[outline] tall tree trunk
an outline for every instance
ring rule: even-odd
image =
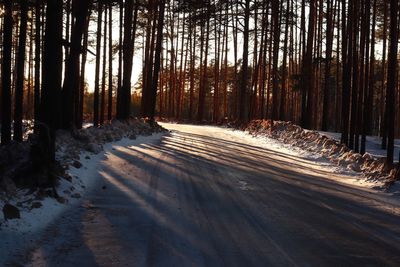
[[[340,46],[341,42],[341,38],[343,38],[343,36],[341,36],[340,27],[344,27],[340,24],[340,20],[341,8],[340,0],[335,0],[335,6],[337,6],[336,10],[337,22],[338,27],[337,28],[336,52],[336,99],[335,97],[336,102],[336,106],[335,113],[336,111],[335,120],[335,130],[340,133],[341,125],[341,107],[342,97],[340,83],[339,83],[341,75],[341,64],[344,64],[343,59],[340,55],[341,48]]]
[[[393,163],[394,143],[394,132],[395,116],[394,118],[395,110],[395,92],[397,84],[397,69],[398,35],[398,0],[390,0],[390,40],[389,49],[388,66],[388,70],[386,96],[386,115],[387,117],[386,121],[388,141],[387,148],[387,163],[391,164]]]
[[[223,75],[224,81],[223,79],[224,103],[223,102],[224,109],[224,120],[228,119],[228,80],[227,82],[228,76],[228,29],[229,29],[228,4],[226,4],[225,14],[226,18],[225,22],[224,35],[225,44],[224,53],[225,51],[224,60],[224,71]]]
[[[248,60],[249,38],[249,30],[250,8],[250,0],[246,0],[244,7],[244,18],[243,41],[243,50],[242,63],[240,83],[240,88],[238,97],[239,105],[239,120],[242,124],[248,121],[248,114],[247,110],[248,102]]]
[[[308,32],[306,48],[306,52],[304,56],[303,63],[302,88],[303,92],[306,92],[306,98],[301,101],[306,101],[306,104],[304,103],[306,109],[304,114],[304,109],[302,116],[302,126],[306,128],[312,128],[313,106],[314,83],[313,52],[314,35],[315,19],[315,11],[316,9],[315,4],[315,0],[311,0],[310,3],[309,21],[308,26]]]
[[[63,0],[55,0],[47,2],[46,17],[46,25],[44,41],[43,64],[43,71],[42,90],[40,112],[41,123],[39,127],[39,134],[43,148],[44,159],[46,164],[53,164],[55,161],[55,131],[59,128],[60,114],[60,97],[62,78],[62,67],[63,51],[62,47],[63,15]]]
[[[169,77],[169,90],[168,109],[168,116],[172,118],[175,114],[175,83],[176,85],[175,66],[176,60],[175,55],[174,36],[174,31],[175,13],[171,11],[174,9],[174,6],[171,7],[173,8],[169,7],[170,12],[169,13],[171,23],[170,28],[171,28],[170,33],[170,46],[171,44],[170,52],[170,56]],[[201,52],[203,48],[203,46],[202,45],[201,48]],[[171,3],[174,5],[174,2]],[[201,78],[200,81],[201,83]]]
[[[357,103],[359,87],[359,63],[358,50],[359,18],[359,9],[360,1],[356,0],[353,3],[353,8],[352,15],[351,19],[353,20],[352,25],[353,26],[351,30],[353,32],[352,37],[353,37],[350,41],[352,44],[352,67],[351,71],[352,76],[351,97],[351,105],[350,124],[349,143],[348,145],[350,149],[354,149],[358,150],[358,145],[355,144],[355,137],[357,121]]]
[[[214,123],[218,123],[220,114],[220,104],[219,106],[220,100],[220,89],[219,85],[220,79],[219,74],[220,76],[220,53],[221,41],[220,26],[218,25],[217,18],[218,14],[215,14],[214,41],[214,52],[215,56],[214,69],[214,85],[213,106],[213,119]]]
[[[322,125],[321,129],[324,131],[328,131],[329,113],[329,107],[330,91],[331,87],[330,86],[332,82],[331,79],[331,68],[332,58],[333,36],[333,16],[332,12],[334,12],[333,7],[333,0],[327,0],[327,12],[326,16],[327,24],[326,33],[327,37],[326,44],[325,72],[324,90],[323,99]]]
[[[73,0],[72,4],[73,6],[73,16],[75,19],[72,29],[71,44],[66,66],[64,82],[61,95],[62,97],[62,128],[69,129],[76,126],[76,106],[74,102],[77,99],[79,83],[79,59],[82,48],[81,46],[83,35],[87,30],[87,22],[91,0]]]
[[[273,44],[273,30],[274,24],[273,19],[270,24],[270,31],[268,49],[268,67],[267,84],[267,88],[266,107],[266,118],[272,118],[272,116],[270,116],[270,103],[271,81],[272,63],[271,65],[272,58],[272,54],[273,48],[272,50]]]
[[[285,108],[286,104],[286,97],[287,83],[286,79],[287,75],[287,65],[288,43],[289,26],[290,4],[290,0],[288,0],[286,8],[285,27],[284,47],[283,54],[282,73],[281,78],[282,76],[281,82],[282,86],[281,87],[281,99],[280,104],[279,119],[281,120],[285,120],[286,118]]]
[[[152,63],[154,54],[154,42],[153,42],[155,34],[155,30],[156,25],[154,19],[155,14],[155,10],[154,6],[155,6],[154,0],[150,0],[147,4],[147,23],[145,27],[145,35],[144,52],[143,50],[144,55],[144,59],[142,73],[143,73],[142,78],[142,87],[141,110],[141,116],[146,118],[147,114],[146,109],[149,96],[149,87],[151,87],[152,71],[153,71],[152,67]]]
[[[197,39],[196,32],[196,25],[195,20],[190,26],[189,38],[190,40],[190,75],[189,96],[189,120],[193,120],[194,104],[194,96],[195,76],[196,52],[196,37]],[[189,21],[192,23],[192,20]]]
[[[80,72],[79,89],[79,95],[80,93],[79,102],[79,110],[77,111],[78,115],[77,117],[76,128],[81,129],[83,124],[84,101],[85,93],[85,80],[87,55],[88,43],[88,36],[89,34],[87,30],[84,34],[82,55]],[[88,28],[89,19],[87,22],[86,28]]]
[[[33,68],[32,64],[33,58],[34,35],[33,24],[34,26],[33,13],[34,12],[31,12],[31,16],[29,21],[30,27],[28,37],[29,35],[29,44],[28,65],[28,69],[27,90],[27,98],[25,111],[23,112],[26,119],[31,119],[33,118],[32,113],[32,92]]]
[[[383,1],[384,8],[383,19],[383,36],[382,59],[382,76],[381,93],[380,97],[381,101],[380,105],[381,111],[381,117],[380,134],[382,138],[382,143],[381,148],[386,150],[387,146],[387,131],[386,122],[387,114],[386,116],[385,98],[386,100],[385,94],[387,83],[386,85],[387,69],[386,65],[387,41],[387,17],[388,3],[387,1]]]
[[[152,82],[152,90],[150,116],[150,121],[153,122],[154,120],[156,104],[156,100],[158,83],[160,67],[162,48],[162,47],[164,20],[165,0],[158,0],[159,2],[159,10],[157,26],[157,36],[155,52],[154,70]]]
[[[96,53],[95,74],[95,85],[94,92],[93,113],[93,124],[96,128],[99,124],[99,112],[100,90],[100,68],[101,56],[100,58],[101,50],[101,46],[102,24],[103,3],[99,0],[98,4],[97,28],[97,30],[96,36],[97,34],[96,42]]]
[[[71,30],[71,26],[73,23],[73,19],[71,22],[71,12],[72,10],[71,5],[71,1],[73,0],[66,0],[65,13],[65,43],[68,44],[69,44],[70,40]],[[67,59],[69,55],[70,46],[69,45],[65,45],[64,48],[64,58]],[[65,69],[67,69],[67,64],[68,64],[67,60],[65,60]]]
[[[351,84],[350,73],[352,69],[352,31],[352,21],[351,17],[353,3],[349,1],[349,5],[347,8],[348,12],[348,23],[346,20],[346,1],[342,0],[342,61],[343,63],[342,80],[342,130],[341,143],[348,145],[349,143],[349,126],[350,104],[350,96]]]
[[[109,8],[109,54],[108,65],[109,63],[108,74],[108,115],[107,117],[110,122],[112,118],[113,102],[113,39],[112,41],[113,36],[112,32],[113,28],[112,19],[113,21],[112,13],[113,15],[112,7],[112,3],[110,3]]]
[[[273,26],[274,30],[273,31],[273,42],[272,77],[272,120],[279,120],[279,101],[278,103],[279,95],[279,84],[278,65],[279,57],[280,37],[279,6],[279,0],[272,0],[272,8]]]
[[[1,94],[1,144],[4,145],[8,144],[11,140],[11,74],[12,47],[13,18],[12,15],[13,0],[4,0],[4,22],[3,43],[2,66],[1,79],[2,79]]]
[[[369,128],[370,123],[370,119],[369,110],[372,106],[371,99],[372,99],[371,94],[372,90],[371,85],[373,88],[373,78],[369,75],[373,75],[372,71],[374,70],[374,66],[371,64],[375,64],[374,55],[374,43],[371,43],[371,56],[369,56],[370,37],[369,36],[369,28],[368,28],[366,40],[367,41],[366,48],[367,49],[366,54],[367,60],[366,58],[365,79],[364,102],[362,113],[363,113],[362,117],[363,117],[362,125],[360,125],[361,129],[361,134],[362,134],[361,138],[360,153],[364,154],[366,150],[366,135]],[[376,6],[376,0],[374,0],[374,7],[373,5],[374,10],[372,24],[372,34],[371,41],[375,43],[375,37],[374,33],[375,29],[375,23],[376,15],[375,10]],[[370,12],[371,4],[370,0],[366,0],[366,23],[368,24],[370,20]]]
[[[134,44],[135,40],[136,28],[138,12],[138,6],[140,5],[132,0],[128,0],[125,2],[124,25],[123,52],[123,75],[122,84],[121,95],[118,99],[121,101],[117,103],[117,119],[122,120],[127,120],[130,114],[131,96],[131,82]]]
[[[360,137],[359,137],[362,125],[362,108],[364,96],[364,87],[367,83],[363,82],[367,80],[364,76],[366,73],[365,69],[367,66],[368,62],[365,62],[367,52],[366,47],[367,37],[369,34],[369,28],[366,24],[366,16],[365,3],[369,0],[364,0],[360,5],[361,28],[360,37],[360,46],[358,55],[359,59],[358,78],[357,83],[358,81],[358,96],[356,114],[355,133],[354,137],[355,139],[354,143],[355,145],[354,150],[359,153],[360,147]]]
[[[184,50],[185,34],[184,36],[186,23],[185,18],[185,13],[183,14],[182,23],[182,34],[179,38],[177,35],[177,37],[181,42],[181,46],[180,51],[181,49],[180,57],[179,78],[178,88],[177,93],[177,106],[176,119],[179,120],[181,116],[182,104],[182,100],[184,92],[183,84],[182,79],[183,79],[184,63]]]
[[[269,85],[269,78],[268,80],[266,75],[267,55],[267,45],[268,47],[267,39],[269,24],[270,24],[268,19],[269,1],[266,4],[265,11],[264,9],[265,15],[265,23],[263,20],[263,24],[265,24],[264,42],[266,42],[262,45],[264,46],[262,59],[262,65],[261,69],[262,75],[261,74],[262,86],[262,90],[260,99],[259,110],[260,111],[259,116],[260,120],[265,118],[265,87]],[[268,101],[268,93],[267,95],[267,103]]]
[[[202,65],[201,77],[199,92],[199,100],[198,109],[197,120],[198,122],[202,122],[204,118],[205,105],[206,89],[207,85],[208,87],[207,80],[207,74],[208,54],[209,42],[210,26],[210,22],[208,18],[206,18],[206,28],[204,46],[204,61]],[[207,17],[209,14],[209,5],[207,5],[206,13],[207,11]]]
[[[116,92],[117,99],[116,103],[117,103],[116,107],[117,111],[117,117],[120,112],[119,108],[121,107],[120,102],[121,104],[122,88],[122,79],[123,59],[123,30],[124,10],[124,4],[123,0],[119,0],[119,37],[118,58],[118,77],[117,94]]]
[[[103,39],[102,68],[102,73],[101,92],[101,96],[100,117],[100,125],[104,124],[105,113],[106,103],[106,74],[107,54],[107,19],[108,21],[107,14],[107,7],[105,7],[104,10],[104,34]]]
[[[36,0],[35,3],[35,64],[34,69],[35,67],[34,96],[34,116],[35,126],[34,128],[36,133],[37,129],[38,129],[37,124],[39,122],[40,98],[40,83],[41,79],[40,75],[41,63],[41,50],[42,46],[41,33],[41,0]]]
[[[28,12],[28,5],[27,0],[23,0],[20,2],[21,14],[20,26],[19,35],[19,40],[17,62],[16,67],[17,75],[16,88],[15,92],[14,115],[14,134],[13,138],[15,141],[22,142],[23,136],[22,124],[23,114],[23,100],[25,77],[25,66],[26,44],[26,40]]]

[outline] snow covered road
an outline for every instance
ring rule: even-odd
[[[328,163],[315,161],[302,156],[301,152],[290,151],[276,144],[263,144],[243,134],[216,127],[162,124],[173,132],[156,141],[138,146],[116,147],[106,154],[107,158],[99,162],[96,174],[98,183],[95,189],[84,198],[80,206],[69,210],[52,226],[47,229],[44,236],[24,258],[13,261],[33,266],[400,266],[400,208],[392,199],[371,190],[341,183],[336,180],[354,179],[350,175],[332,174],[334,168]]]

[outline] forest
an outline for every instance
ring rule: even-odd
[[[86,122],[98,127],[114,119],[127,120],[130,116],[147,118],[150,124],[156,120],[183,121],[206,124],[245,123],[255,119],[290,121],[307,129],[341,132],[341,143],[362,154],[366,152],[366,135],[373,135],[382,137],[382,148],[387,149],[387,163],[393,163],[394,138],[400,135],[400,91],[398,75],[399,5],[397,0],[367,0],[363,1],[329,0],[244,0],[169,0],[96,0],[2,0],[0,5],[1,119],[1,145],[23,141],[26,122],[33,122],[35,132],[40,138],[45,162],[55,161],[55,132],[60,129],[80,129]]]
[[[0,209],[0,266],[278,266],[400,266],[400,73],[399,64],[400,0],[0,0]]]

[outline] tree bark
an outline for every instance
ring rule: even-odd
[[[35,3],[35,68],[34,93],[34,109],[35,133],[37,130],[37,123],[39,122],[40,98],[40,88],[41,84],[40,83],[41,79],[40,75],[41,61],[41,50],[42,46],[41,33],[41,0],[36,0]]]
[[[302,126],[305,128],[312,128],[313,106],[314,82],[313,51],[314,38],[315,16],[315,0],[310,0],[310,8],[308,28],[307,42],[306,46],[306,50],[303,61],[302,87],[302,91],[306,93],[306,98],[303,98],[303,106],[305,106],[305,113],[303,109],[302,118]]]
[[[104,124],[105,113],[106,103],[106,75],[107,55],[107,24],[108,20],[107,15],[107,8],[105,5],[104,12],[104,34],[103,39],[102,68],[102,72],[101,93],[101,97],[100,114],[100,118],[99,122],[101,126]]]
[[[247,110],[248,106],[248,60],[249,38],[249,30],[250,8],[250,0],[246,0],[244,7],[244,18],[243,41],[243,50],[242,63],[240,83],[240,88],[238,97],[239,107],[239,121],[242,123],[246,123],[248,120],[248,114]],[[277,0],[273,1],[276,2]]]
[[[397,84],[397,69],[398,35],[398,0],[390,0],[390,42],[389,46],[388,69],[387,83],[386,94],[386,111],[387,119],[386,121],[388,138],[387,151],[387,164],[393,164],[394,142],[394,132],[395,116],[394,118],[395,110],[395,92]]]
[[[109,8],[109,57],[108,62],[109,66],[108,71],[108,111],[108,115],[107,117],[110,122],[112,118],[113,104],[113,41],[112,26],[113,28],[112,19],[113,21],[112,13],[113,15],[112,7],[112,3],[110,3]]]
[[[27,0],[21,0],[20,4],[21,12],[20,11],[21,17],[20,23],[19,38],[18,53],[16,65],[17,77],[15,94],[14,113],[14,132],[13,139],[18,142],[22,142],[23,138],[22,120],[23,118],[23,100],[25,77],[25,66],[26,44],[27,25],[28,13],[28,5]]]
[[[329,111],[329,103],[330,95],[331,73],[332,54],[333,40],[333,0],[328,0],[327,3],[327,15],[326,13],[327,18],[327,22],[326,35],[327,33],[326,42],[326,47],[325,70],[325,75],[323,99],[322,125],[321,129],[324,131],[328,131]]]
[[[74,102],[77,98],[79,91],[79,66],[80,68],[79,60],[82,49],[81,45],[84,32],[88,31],[87,26],[88,26],[87,21],[91,4],[91,0],[73,0],[72,5],[73,5],[72,10],[75,21],[72,28],[70,51],[67,61],[63,88],[61,93],[62,99],[62,123],[61,127],[65,129],[69,129],[75,126],[77,118],[76,117],[77,112],[75,111],[76,106]]]
[[[153,122],[154,120],[156,104],[156,100],[158,84],[159,75],[161,58],[162,48],[163,32],[164,22],[165,0],[159,0],[159,10],[157,26],[157,36],[155,52],[154,70],[152,82],[151,101],[150,117],[150,121]]]
[[[117,119],[122,120],[127,120],[130,114],[131,96],[131,82],[134,44],[135,40],[136,28],[138,12],[138,3],[132,0],[128,0],[125,2],[124,23],[123,53],[123,72],[122,87],[120,92],[121,96],[117,98],[119,101],[117,104]]]
[[[2,79],[1,94],[1,144],[4,145],[8,144],[11,140],[11,77],[12,44],[13,22],[12,12],[13,10],[13,0],[4,0],[4,24],[3,41],[2,66],[1,79]]]
[[[47,3],[46,16],[46,25],[44,41],[43,62],[43,71],[42,90],[40,110],[40,115],[41,123],[39,127],[39,134],[44,151],[45,161],[49,164],[55,163],[55,131],[60,127],[60,98],[62,78],[62,68],[63,50],[62,46],[63,16],[63,0],[54,0]]]
[[[93,113],[93,123],[94,127],[98,127],[99,123],[99,117],[100,85],[100,66],[101,56],[100,58],[101,50],[101,44],[102,26],[102,22],[103,4],[100,0],[98,3],[97,29],[96,48],[96,53],[95,74],[95,85],[94,92]]]

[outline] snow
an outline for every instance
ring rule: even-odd
[[[71,165],[77,158],[80,151],[85,150],[90,152],[99,153],[102,149],[103,144],[120,140],[123,138],[135,139],[137,135],[150,135],[154,132],[160,132],[164,130],[156,125],[152,126],[148,123],[142,120],[136,119],[131,119],[126,122],[121,122],[117,120],[113,120],[111,123],[107,123],[98,127],[93,127],[85,123],[84,128],[79,130],[75,130],[71,133],[67,131],[57,131],[57,149],[59,152],[56,158],[65,165]]]
[[[297,146],[265,134],[251,134],[241,131],[211,126],[176,125],[171,135],[166,136],[158,150],[142,144],[152,143],[161,138],[163,132],[146,137],[140,136],[135,140],[126,138],[103,145],[104,151],[97,154],[85,151],[79,154],[79,159],[83,166],[79,168],[70,167],[71,182],[63,179],[58,188],[59,194],[68,200],[68,206],[48,199],[42,202],[43,207],[28,214],[23,213],[20,221],[10,221],[2,226],[0,232],[0,266],[3,266],[10,254],[23,254],[27,247],[36,249],[33,257],[43,258],[45,263],[47,257],[57,258],[61,254],[63,260],[85,255],[87,259],[107,253],[117,258],[121,255],[135,256],[130,248],[137,243],[141,258],[147,256],[139,249],[152,249],[143,237],[150,232],[150,236],[164,237],[170,249],[188,247],[192,242],[182,243],[182,238],[176,238],[171,232],[192,236],[194,228],[188,227],[178,215],[192,209],[197,211],[199,203],[192,201],[194,187],[182,186],[185,179],[192,179],[200,172],[200,179],[216,192],[230,196],[222,201],[207,201],[205,205],[218,205],[210,211],[223,216],[225,210],[234,214],[238,211],[230,206],[224,206],[220,203],[231,203],[234,199],[230,194],[237,194],[237,198],[250,202],[249,194],[257,194],[256,187],[265,182],[280,180],[280,189],[289,194],[291,189],[286,184],[300,184],[299,188],[311,194],[309,201],[315,201],[313,191],[330,191],[333,195],[331,204],[339,199],[341,204],[344,187],[325,187],[329,183],[313,177],[330,179],[341,183],[352,184],[345,189],[351,191],[356,187],[365,187],[365,190],[354,190],[355,194],[365,194],[365,199],[377,199],[380,195],[369,189],[383,181],[367,181],[362,173],[353,170],[344,165],[336,164],[312,150]],[[92,200],[102,196],[102,212],[98,213],[96,220],[83,221],[84,229],[81,234],[91,241],[92,246],[79,246],[82,239],[77,239],[77,254],[65,254],[56,250],[65,246],[57,246],[47,251],[42,250],[43,246],[34,243],[41,231],[58,217],[65,216],[67,209],[72,209],[77,205],[84,206]],[[56,234],[56,244],[65,242],[74,233],[65,227],[70,221],[63,219],[60,228],[65,232]],[[271,167],[278,165],[286,166],[291,175],[286,176],[284,172],[274,171],[263,172],[268,161]],[[197,215],[201,214],[202,223],[209,218],[202,213],[189,213],[187,217],[199,224]],[[96,190],[101,184],[98,179],[108,180],[106,195]],[[101,218],[110,212],[130,214],[126,216],[117,216],[110,221]],[[58,227],[49,227],[51,231],[45,234],[48,239],[54,239],[51,232]],[[151,178],[155,179],[152,190],[146,191]],[[280,192],[273,192],[275,201],[280,201]],[[325,205],[327,199],[319,200],[316,205]],[[129,247],[127,254],[124,249],[119,250],[121,244]],[[89,197],[85,200],[85,192],[97,193]],[[234,229],[234,234],[244,225],[240,223]],[[241,194],[229,189],[236,187],[244,193]],[[180,195],[189,197],[176,198],[178,187]],[[82,198],[71,197],[77,193],[81,194]],[[359,208],[352,202],[346,202],[352,207]],[[99,264],[108,265],[95,257]],[[230,217],[223,217],[223,222],[229,221]],[[260,167],[255,173],[250,170],[254,168]],[[382,197],[382,202],[392,201]],[[247,177],[246,173],[252,173],[252,177]],[[277,176],[270,180],[268,175]],[[87,254],[80,254],[83,248]],[[232,188],[229,183],[237,183]],[[301,208],[313,208],[306,205]],[[255,217],[251,217],[252,226]],[[94,207],[101,207],[94,202]],[[130,155],[129,159],[122,155]],[[107,166],[104,170],[100,165]],[[272,205],[274,202],[264,202]],[[40,263],[32,266],[42,266]],[[396,189],[396,185],[390,189]]]
[[[284,164],[300,166],[296,170],[299,174],[303,173],[312,177],[316,176],[321,178],[330,180],[336,183],[344,184],[350,191],[354,191],[356,195],[362,192],[367,198],[398,206],[400,205],[400,183],[394,183],[388,189],[385,174],[370,177],[368,173],[358,172],[354,170],[346,164],[338,164],[337,159],[332,159],[326,156],[323,146],[309,140],[302,140],[302,142],[294,142],[284,141],[276,132],[272,133],[268,133],[260,130],[258,132],[232,128],[224,127],[197,125],[186,125],[171,123],[160,123],[160,125],[168,129],[173,129],[179,132],[209,132],[211,136],[223,136],[223,140],[233,144],[238,143],[252,147],[258,147],[263,148],[270,152],[275,152],[270,162],[279,161]],[[244,191],[250,190],[251,186],[245,181],[239,179],[237,182],[240,189]],[[282,124],[288,124],[283,122],[273,122],[277,125]],[[292,136],[291,131],[286,131],[285,134]],[[298,126],[295,129],[305,131]],[[218,154],[217,159],[222,156]],[[312,183],[317,181],[309,181]]]
[[[44,229],[62,215],[68,209],[80,204],[85,194],[94,188],[96,181],[93,177],[98,177],[97,172],[97,167],[100,162],[107,159],[107,155],[112,151],[122,147],[137,146],[160,139],[164,133],[157,133],[150,136],[139,136],[134,140],[128,138],[124,138],[119,141],[108,143],[103,146],[104,151],[97,154],[85,151],[80,153],[79,159],[82,164],[81,168],[70,167],[68,173],[72,179],[71,181],[62,178],[57,188],[58,195],[64,199],[66,203],[60,203],[56,198],[46,197],[42,200],[32,199],[33,195],[26,190],[20,190],[15,198],[8,200],[10,204],[17,206],[20,210],[21,219],[5,221],[2,217],[0,221],[0,240],[2,240],[0,244],[0,266],[3,266],[7,256],[15,253],[23,247],[29,246],[30,240],[34,240]],[[41,202],[41,208],[31,209],[30,203],[36,202]],[[0,200],[0,207],[3,207],[4,201]]]
[[[355,182],[350,179],[350,183],[385,189],[394,183],[396,169],[387,165],[384,159],[380,158],[375,158],[369,153],[362,155],[351,150],[344,145],[335,140],[338,136],[333,136],[334,140],[328,135],[320,133],[316,131],[305,130],[300,127],[289,122],[274,121],[272,127],[270,121],[257,120],[249,123],[244,129],[252,135],[264,138],[267,137],[277,140],[284,144],[294,151],[297,149],[303,150],[299,153],[310,153],[305,157],[312,158],[317,161],[334,163],[330,165],[338,167],[331,170],[335,173],[339,172],[344,173],[349,171],[353,171],[353,175],[356,173],[362,174],[361,178],[357,178]]]
[[[97,128],[86,125],[83,129],[70,132],[61,130],[57,134],[57,151],[56,158],[67,171],[59,180],[56,189],[19,190],[11,186],[12,190],[6,192],[0,191],[0,208],[7,203],[18,208],[21,218],[7,221],[0,217],[0,266],[3,266],[7,258],[17,254],[33,245],[31,240],[36,240],[40,233],[44,230],[65,212],[80,204],[86,193],[93,189],[97,180],[90,177],[96,177],[98,163],[107,159],[107,154],[118,147],[133,146],[148,142],[154,139],[160,139],[165,130],[156,125],[152,125],[142,120],[132,118],[125,123],[114,121]],[[11,175],[7,181],[12,182],[13,170],[26,162],[29,162],[29,152],[30,146],[28,142],[24,142],[20,152],[15,151],[15,147],[10,147],[10,151],[15,152],[15,157],[20,156],[26,157],[25,161],[15,162],[5,165],[6,169],[2,171]],[[3,163],[8,161],[7,150],[3,156]]]
[[[9,256],[21,253],[31,246],[43,230],[53,223],[68,210],[82,204],[86,194],[95,189],[99,178],[98,167],[101,162],[112,161],[112,151],[124,150],[128,147],[139,146],[159,139],[165,134],[161,132],[148,136],[120,137],[123,132],[119,129],[127,126],[115,124],[99,129],[85,128],[89,133],[89,141],[103,150],[99,153],[90,152],[84,141],[74,141],[65,133],[60,134],[58,158],[68,165],[77,160],[83,165],[79,168],[70,166],[68,170],[68,177],[61,179],[56,191],[60,198],[45,197],[41,199],[35,199],[33,194],[25,190],[19,190],[16,197],[7,202],[18,207],[21,212],[21,220],[0,221],[0,266],[3,266]],[[267,149],[272,153],[274,159],[289,163],[295,161],[298,166],[302,166],[295,171],[312,176],[319,174],[325,178],[356,187],[368,189],[384,188],[387,180],[378,175],[370,177],[371,172],[384,166],[374,159],[351,152],[340,146],[334,141],[340,135],[332,133],[322,133],[325,137],[314,131],[306,131],[297,126],[281,122],[275,122],[275,129],[271,131],[266,122],[255,122],[247,128],[248,132],[211,126],[175,125],[178,127],[192,131],[197,127],[201,127],[201,131],[217,132],[226,140],[234,143],[250,145]],[[237,183],[240,190],[249,192],[253,191],[253,185],[247,181],[238,178]],[[397,203],[400,190],[399,184],[394,184],[389,191],[394,197],[392,201]],[[373,148],[376,144],[373,138],[368,138],[368,147]],[[39,201],[43,205],[39,208],[32,208],[32,204]],[[105,134],[115,134],[110,138],[112,142],[105,143],[108,138]],[[81,132],[79,136],[86,138],[87,132]],[[0,208],[4,205],[5,201],[0,200]],[[379,155],[371,150],[373,156]],[[140,134],[141,130],[134,132]],[[367,168],[365,162],[369,162]],[[215,155],[217,158],[222,155]],[[145,129],[147,134],[149,129]],[[373,164],[373,168],[368,167]]]
[[[34,120],[25,120],[25,118],[22,122],[22,125],[23,139],[26,140],[28,139],[29,135],[33,133],[34,125]],[[12,121],[11,124],[11,134],[13,137],[14,129],[14,121]],[[0,130],[1,128],[1,123],[0,125]],[[1,138],[1,134],[0,132],[0,136]]]
[[[303,149],[289,144],[286,144],[278,140],[266,136],[258,135],[256,136],[244,131],[236,130],[232,130],[232,133],[239,138],[245,139],[250,144],[259,146],[291,157],[291,159],[295,158],[299,162],[303,162],[305,167],[308,165],[312,164],[314,170],[319,170],[333,174],[337,174],[327,177],[331,179],[348,184],[371,188],[377,186],[376,182],[367,182],[361,174],[345,167],[336,165],[320,155]],[[305,170],[299,170],[300,172]]]
[[[317,153],[288,143],[285,143],[278,139],[269,137],[265,134],[256,134],[241,130],[218,127],[214,126],[210,126],[178,125],[179,129],[187,130],[185,128],[201,127],[202,130],[206,129],[211,132],[216,132],[225,131],[224,134],[225,140],[249,145],[264,148],[280,154],[282,159],[286,161],[296,160],[296,162],[303,165],[305,169],[299,169],[297,171],[312,174],[316,171],[320,171],[333,174],[327,178],[348,184],[360,186],[368,188],[376,187],[378,185],[383,185],[383,183],[375,181],[367,181],[362,174],[344,166],[338,165],[331,162],[331,161]],[[241,187],[244,191],[249,187],[242,181],[238,181]],[[168,128],[169,124],[159,123],[164,127]]]
[[[381,148],[382,139],[380,137],[376,136],[367,136],[366,139],[366,151],[374,157],[377,158],[382,158],[386,157],[387,151],[387,150]],[[319,133],[328,137],[339,142],[341,137],[341,133],[331,132],[319,131]],[[400,139],[395,139],[394,148],[394,159],[397,163],[399,161],[400,147]]]
[[[86,152],[81,152],[80,157],[83,167],[79,168],[70,167],[68,173],[72,178],[71,183],[63,178],[57,188],[58,194],[66,199],[68,204],[61,204],[54,198],[46,198],[41,201],[42,207],[38,209],[21,209],[21,219],[17,220],[1,221],[0,235],[0,239],[4,240],[4,237],[17,238],[37,232],[44,229],[64,212],[68,208],[70,208],[80,203],[80,198],[74,198],[73,195],[80,194],[81,196],[87,191],[92,190],[97,180],[91,179],[97,171],[97,166],[100,161],[107,159],[107,154],[112,150],[118,149],[120,147],[135,146],[155,140],[160,139],[163,133],[158,133],[148,137],[140,136],[135,140],[125,138],[114,143],[109,143],[104,146],[104,152],[97,154]],[[17,205],[17,201],[22,202],[27,201],[23,197],[27,191],[20,191],[20,197],[10,201],[10,204]],[[5,242],[8,248],[13,244]],[[0,248],[0,252],[4,252],[4,248]],[[0,203],[1,206],[5,203]]]

